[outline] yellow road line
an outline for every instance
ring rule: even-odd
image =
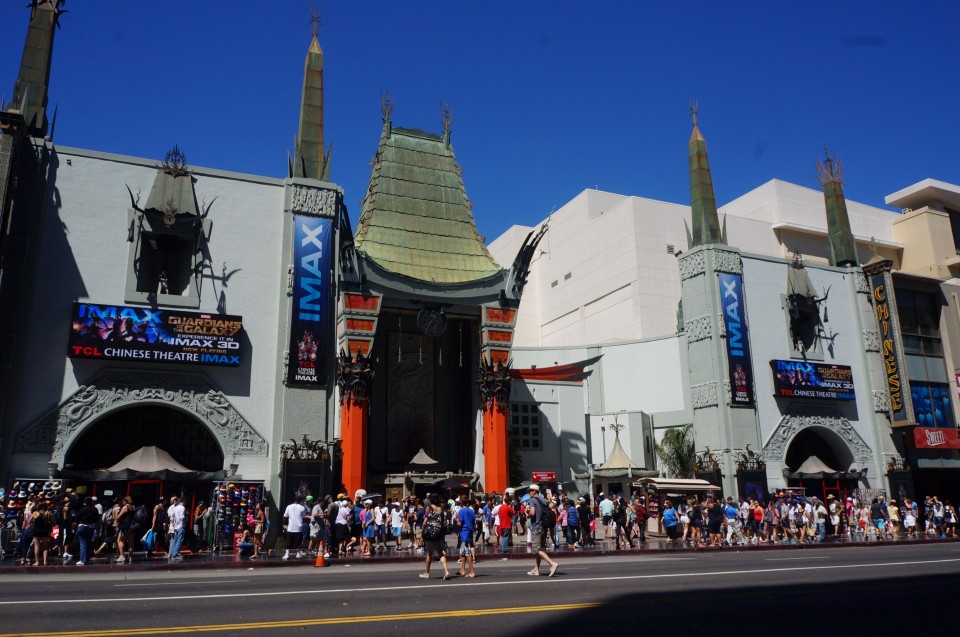
[[[141,628],[111,629],[99,629],[79,631],[16,633],[0,634],[0,637],[113,637],[164,634],[177,634],[247,630],[261,630],[283,628],[295,628],[328,625],[366,623],[423,619],[459,618],[466,616],[481,616],[590,609],[610,605],[605,602],[590,602],[565,604],[484,609],[461,609],[446,611],[400,614],[342,617],[250,623]]]

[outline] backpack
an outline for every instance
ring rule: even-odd
[[[106,509],[102,515],[101,521],[104,526],[109,526],[113,524],[114,520],[113,507],[111,507]]]
[[[168,524],[169,521],[166,507],[161,506],[157,512],[157,525],[162,526]]]
[[[422,536],[426,541],[439,541],[443,539],[444,535],[442,518],[440,513],[430,513],[427,517],[423,525]]]
[[[764,514],[763,520],[767,524],[774,524],[774,517],[773,510],[767,509]]]
[[[546,507],[542,507],[541,523],[544,528],[550,529],[555,527],[557,522],[556,515],[555,511],[548,506]]]

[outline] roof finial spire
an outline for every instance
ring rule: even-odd
[[[388,91],[383,91],[381,94],[381,110],[384,123],[390,122],[390,120],[393,108],[393,98]]]
[[[689,101],[689,105],[693,127],[696,128],[698,127],[698,101],[692,98]]]
[[[319,33],[319,28],[322,24],[321,19],[320,10],[318,6],[315,8],[311,7],[310,14],[311,33],[313,38],[317,38]]]
[[[444,131],[445,134],[449,135],[452,121],[452,110],[449,105],[449,103],[443,103],[441,100],[440,104],[441,110],[441,119]]]

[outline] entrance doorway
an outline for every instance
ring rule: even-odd
[[[134,480],[127,483],[126,495],[131,497],[135,503],[147,504],[159,502],[163,497],[163,483],[159,480]]]
[[[223,469],[224,457],[219,444],[206,426],[193,416],[180,410],[158,405],[134,407],[113,412],[88,427],[74,442],[66,453],[64,461],[65,467],[77,471],[97,470],[109,467],[129,454],[146,446],[155,446],[169,453],[176,461],[194,471],[203,472],[214,472]]]
[[[809,427],[800,431],[791,442],[787,452],[786,464],[794,476],[787,479],[788,487],[804,489],[806,496],[815,496],[824,502],[829,494],[833,494],[838,500],[843,501],[852,490],[858,488],[859,483],[856,478],[847,478],[847,472],[854,460],[853,454],[842,439],[831,430],[820,427]],[[812,464],[819,464],[819,470],[810,474],[796,473]],[[819,463],[810,460],[819,460]]]

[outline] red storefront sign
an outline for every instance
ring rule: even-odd
[[[954,449],[960,449],[960,437],[956,428],[924,428],[918,427],[914,429],[914,435],[915,447],[923,449],[937,449],[941,448]]]
[[[542,482],[551,483],[556,482],[556,472],[541,471],[537,472],[532,472],[532,480],[535,482]]]

